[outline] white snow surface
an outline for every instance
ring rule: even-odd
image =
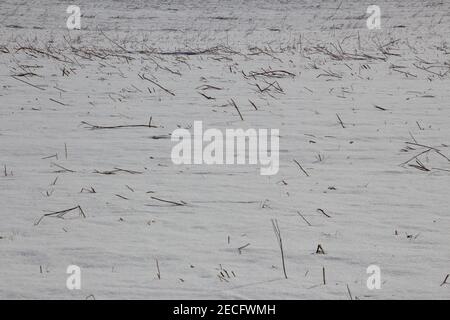
[[[450,285],[442,284],[450,269],[450,107],[450,3],[446,1],[277,1],[77,1],[27,1],[1,0],[0,7],[0,299],[312,299],[432,299],[450,299]],[[198,119],[208,128],[280,129],[280,170],[276,176],[261,176],[256,165],[173,165],[170,135],[177,127],[188,128]],[[78,264],[82,273],[82,290],[66,289],[66,267]],[[66,7],[72,4],[81,6],[82,30],[68,31]],[[381,30],[366,29],[366,8],[373,3],[381,7]],[[380,290],[368,290],[366,268],[373,264],[381,268]],[[280,251],[270,220],[276,219],[280,227],[288,279],[283,274]],[[263,70],[285,70],[295,75],[278,78],[243,76]],[[155,128],[133,127],[94,130],[82,122],[104,126],[147,124],[151,116]],[[85,218],[76,209],[60,217],[42,215],[80,206]],[[234,99],[244,118],[243,122],[229,102]],[[142,73],[174,94],[140,77]],[[151,197],[182,203],[177,206]],[[315,254],[320,243],[326,254]],[[302,172],[293,159],[298,161],[309,176]]]

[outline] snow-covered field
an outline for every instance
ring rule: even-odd
[[[115,298],[148,299],[363,299],[450,298],[450,284],[443,283],[450,270],[450,37],[450,3],[446,1],[323,1],[113,1],[30,1],[2,0],[0,10],[0,299],[111,299]],[[170,155],[174,145],[169,136],[176,128],[189,128],[197,119],[209,128],[269,128],[280,129],[280,170],[276,176],[261,176],[257,165],[173,165]],[[366,8],[373,3],[381,7],[381,30],[366,29]],[[72,4],[80,5],[82,30],[68,31],[66,7]],[[82,290],[68,290],[66,269],[70,264],[81,267]],[[369,290],[366,285],[368,265],[378,265],[381,270],[381,290]],[[276,219],[280,228],[288,279],[283,276],[281,256],[271,219]],[[152,127],[95,128],[91,126],[147,125],[151,116]],[[45,214],[78,207],[72,211],[39,219]],[[262,70],[286,70],[277,77]],[[244,120],[230,103],[233,98]],[[319,243],[326,254],[316,254]],[[263,73],[252,78],[251,72]]]

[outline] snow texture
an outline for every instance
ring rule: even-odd
[[[450,299],[450,285],[443,281],[450,272],[450,147],[450,79],[450,2],[437,0],[381,1],[173,1],[28,1],[2,0],[0,10],[0,299],[263,299]],[[178,128],[190,128],[194,121],[202,121],[206,128],[280,129],[280,171],[274,176],[261,176],[256,165],[174,165],[171,160],[171,133]],[[366,8],[373,3],[381,7],[381,30],[368,30]],[[66,8],[73,3],[81,8],[81,30],[68,30]],[[381,268],[381,290],[368,290],[366,268],[372,264]],[[68,265],[81,267],[82,290],[67,290]],[[280,250],[271,220],[277,220],[281,234],[287,277],[283,273]],[[266,71],[281,70],[289,73],[274,74]],[[92,126],[126,126],[107,129]],[[244,120],[231,102],[233,98]],[[324,252],[315,253],[319,244]]]

